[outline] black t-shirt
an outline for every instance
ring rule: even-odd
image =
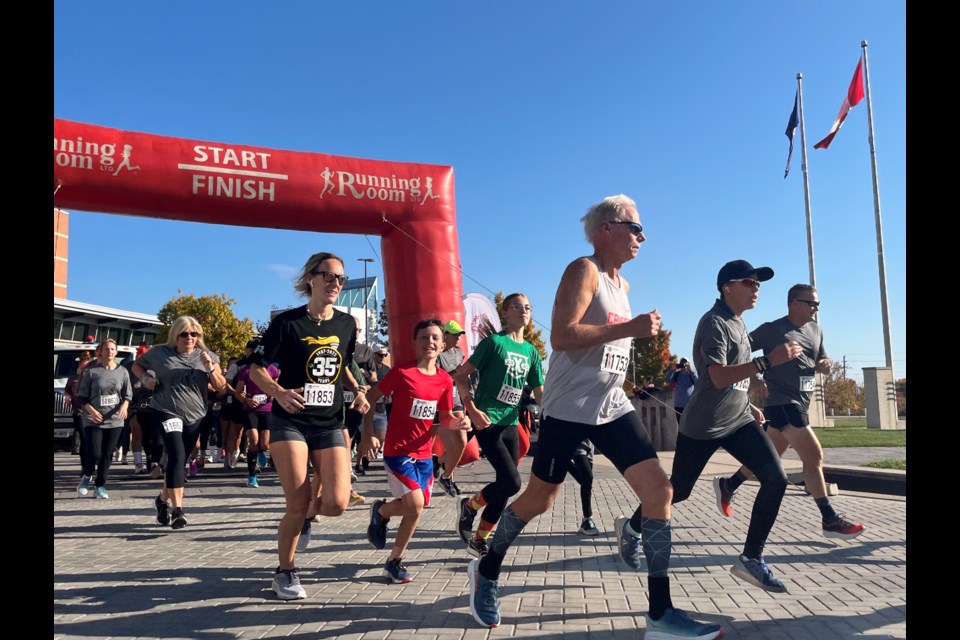
[[[249,361],[263,368],[276,362],[280,370],[279,384],[286,389],[304,389],[300,392],[308,401],[302,412],[288,414],[277,401],[273,403],[272,413],[282,416],[296,426],[320,428],[342,428],[344,370],[352,359],[356,343],[356,321],[352,316],[335,309],[330,319],[319,322],[308,318],[306,305],[283,312],[274,318]]]

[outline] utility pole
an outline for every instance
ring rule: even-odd
[[[368,295],[367,290],[367,264],[375,261],[370,258],[359,258],[358,261],[364,262],[364,283],[363,287],[364,293],[363,304],[364,326],[364,345],[369,343],[368,337],[369,331],[369,319],[368,315],[367,302]]]

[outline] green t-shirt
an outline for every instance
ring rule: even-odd
[[[519,404],[524,386],[529,384],[531,388],[542,386],[544,379],[541,359],[538,351],[528,342],[516,342],[503,331],[486,338],[480,342],[468,361],[479,371],[479,382],[473,399],[477,407],[488,415],[493,425],[510,425],[517,424],[519,419]]]

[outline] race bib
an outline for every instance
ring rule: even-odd
[[[602,361],[600,369],[604,372],[612,373],[618,375],[625,375],[627,371],[629,362],[629,350],[610,345],[604,345]]]
[[[305,406],[315,406],[328,407],[333,406],[335,393],[335,384],[329,384],[305,383],[303,395],[305,399]]]
[[[171,418],[161,422],[163,428],[166,433],[181,433],[183,430],[183,423],[182,419],[178,418]]]
[[[515,406],[519,404],[522,394],[522,390],[505,384],[501,388],[496,399],[511,406]]]
[[[814,376],[800,376],[799,381],[799,390],[802,392],[813,392],[815,389]]]
[[[252,396],[252,400],[260,405],[266,404],[268,400],[268,396],[262,393],[260,394],[256,394]]]
[[[437,401],[430,401],[414,398],[409,416],[412,418],[420,420],[432,420],[436,413]]]
[[[119,402],[119,394],[110,394],[108,395],[104,395],[100,397],[100,401],[101,407],[106,408],[110,408],[116,406]]]
[[[750,381],[748,377],[747,379],[738,382],[731,385],[732,389],[745,392],[749,392]]]
[[[355,393],[352,391],[344,389],[343,394],[343,401],[345,405],[348,405],[354,401],[355,397]]]

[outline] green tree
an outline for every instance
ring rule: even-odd
[[[898,415],[902,417],[906,417],[906,378],[895,380],[895,387],[897,407]]]
[[[377,319],[377,340],[386,347],[389,347],[389,331],[387,311],[387,301],[385,296],[382,301]]]
[[[166,342],[169,330],[176,318],[185,315],[193,316],[203,328],[205,346],[223,358],[242,355],[247,342],[257,334],[254,325],[250,318],[237,319],[232,308],[236,303],[236,299],[228,298],[225,293],[198,297],[194,294],[184,294],[182,290],[178,290],[178,294],[164,305],[157,314],[158,318],[163,324],[158,339],[159,343]]]

